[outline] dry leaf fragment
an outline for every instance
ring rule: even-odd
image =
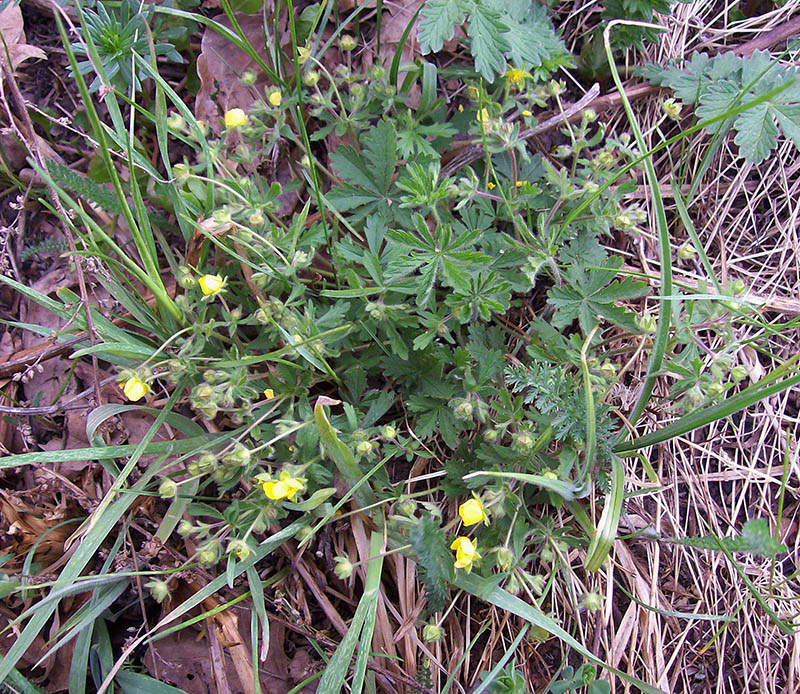
[[[29,58],[47,59],[47,55],[44,51],[37,47],[26,44],[24,35],[22,14],[19,6],[11,3],[0,14],[0,34],[5,45],[0,47],[0,61],[10,60],[11,69],[15,69],[25,60]]]

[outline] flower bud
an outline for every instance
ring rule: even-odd
[[[496,555],[497,563],[500,569],[504,571],[508,569],[515,558],[513,552],[507,547],[501,547],[497,550]]]
[[[578,604],[591,613],[595,612],[602,608],[603,598],[596,592],[592,591],[583,594]]]
[[[227,548],[227,552],[229,555],[233,554],[241,561],[246,561],[252,553],[252,550],[244,540],[236,539],[230,541]]]
[[[417,503],[413,499],[409,498],[405,498],[398,503],[396,507],[397,512],[401,515],[409,517],[413,517],[416,512],[417,508]]]
[[[739,383],[749,376],[749,371],[746,366],[742,365],[738,365],[731,369],[730,375],[732,379],[735,383]]]
[[[362,441],[357,444],[356,448],[356,452],[360,455],[364,456],[369,455],[372,451],[372,443],[368,441]]]
[[[196,560],[203,566],[209,567],[217,563],[219,559],[220,545],[219,541],[215,539],[211,539],[199,546],[197,550]]]
[[[182,537],[187,537],[193,533],[195,529],[191,522],[187,520],[182,519],[178,525],[177,529],[177,533]]]
[[[348,558],[340,556],[334,558],[335,564],[334,573],[339,579],[346,580],[352,576],[354,567]]]
[[[668,117],[674,120],[678,120],[683,106],[681,102],[677,101],[673,98],[668,98],[663,101],[661,105],[664,112]]]
[[[312,527],[307,525],[301,527],[296,534],[295,537],[300,543],[305,543],[309,541],[314,535],[314,531]]]
[[[224,463],[233,466],[244,467],[250,464],[251,460],[251,451],[241,444],[237,443],[233,450],[222,458]]]
[[[657,329],[657,322],[655,318],[651,315],[649,313],[645,313],[636,321],[640,329],[643,332],[647,334],[654,334]]]
[[[696,250],[692,244],[687,242],[681,245],[678,249],[677,254],[679,259],[684,260],[690,260],[694,258],[696,254]]]
[[[541,595],[543,591],[546,584],[546,577],[542,575],[535,575],[531,576],[529,581],[531,588],[536,595]]]
[[[163,499],[171,499],[177,496],[178,486],[176,482],[170,478],[166,478],[161,483],[158,490],[159,496]]]
[[[311,69],[304,74],[303,79],[304,86],[312,87],[316,86],[320,79],[320,73],[316,70]]]
[[[183,131],[186,126],[186,122],[184,118],[178,113],[172,113],[167,119],[167,124],[168,128],[176,132]]]
[[[240,77],[240,81],[242,85],[247,86],[252,86],[255,82],[257,77],[256,73],[252,70],[245,70]]]
[[[444,629],[438,625],[432,624],[428,624],[423,627],[423,640],[427,642],[435,642],[441,639],[444,633]]]
[[[168,583],[164,580],[154,579],[144,584],[149,591],[152,597],[160,604],[168,597],[170,593]]]
[[[378,65],[373,65],[370,69],[369,74],[371,79],[376,81],[380,81],[384,78],[385,74],[385,67]]]
[[[346,52],[350,52],[354,50],[356,46],[356,41],[354,37],[347,34],[343,34],[339,40],[339,46],[342,51]]]
[[[483,438],[487,443],[492,444],[496,443],[499,437],[499,432],[495,429],[489,429],[483,433]]]
[[[455,418],[458,420],[463,421],[471,420],[472,418],[473,407],[471,403],[465,400],[456,405],[453,410]]]
[[[391,440],[395,438],[397,434],[397,431],[393,425],[387,425],[382,428],[381,433],[381,437],[385,440]]]
[[[518,451],[526,453],[531,451],[535,444],[533,439],[528,432],[521,432],[514,435],[512,445]]]

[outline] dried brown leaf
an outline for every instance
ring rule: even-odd
[[[8,59],[12,69],[16,69],[23,61],[32,58],[46,59],[47,55],[44,51],[37,47],[26,44],[24,35],[22,14],[20,8],[17,4],[11,3],[0,13],[0,35],[5,46],[0,51],[0,60],[4,61]]]

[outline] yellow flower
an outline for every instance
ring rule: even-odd
[[[487,186],[489,190],[493,190],[496,186],[495,183],[491,182],[488,182]]]
[[[518,87],[523,85],[526,77],[529,78],[531,77],[530,73],[519,69],[514,68],[507,71],[504,76],[509,84],[513,86]]]
[[[476,117],[477,122],[481,124],[486,129],[490,124],[490,118],[488,110],[489,109],[483,108],[478,110]]]
[[[460,505],[458,511],[460,517],[465,526],[470,526],[482,522],[486,525],[489,525],[489,520],[482,503],[479,497],[473,493],[473,497]]]
[[[524,110],[520,113],[525,117],[530,117],[532,116],[532,112],[528,110]]]
[[[272,500],[280,500],[287,497],[289,489],[286,483],[281,481],[271,480],[263,483],[263,487],[266,497]]]
[[[201,290],[205,296],[214,296],[221,291],[225,284],[225,279],[218,275],[206,274],[201,277],[197,280]]]
[[[269,388],[266,388],[263,392],[265,398],[270,399],[274,398],[274,393],[273,389]]]
[[[268,98],[269,102],[272,106],[277,107],[281,105],[282,100],[282,96],[280,90],[276,89],[269,93]]]
[[[455,568],[461,568],[470,573],[474,562],[480,558],[477,548],[477,543],[473,543],[468,537],[460,536],[451,544],[450,548],[456,551],[456,560],[454,563]]]
[[[247,123],[248,117],[242,108],[235,108],[225,112],[224,119],[226,129],[232,129],[243,126]]]
[[[292,476],[287,470],[281,472],[278,480],[268,480],[262,483],[265,494],[269,499],[274,500],[288,499],[293,502],[297,494],[305,489],[305,480],[298,478]]]
[[[526,180],[518,180],[516,183],[516,187],[519,188],[523,187],[523,186],[528,184],[528,181]]]
[[[120,385],[124,394],[127,399],[133,402],[137,402],[148,394],[150,390],[149,385],[136,376],[131,376],[125,383]]]
[[[459,112],[463,112],[464,110],[463,104],[459,104],[458,106],[458,110]]]

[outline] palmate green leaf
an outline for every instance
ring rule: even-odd
[[[397,158],[396,130],[391,122],[383,121],[363,135],[363,151],[359,152],[351,146],[340,146],[331,156],[331,167],[338,172],[346,184],[334,188],[327,194],[327,199],[341,212],[359,209],[354,218],[359,219],[377,211],[382,206],[387,209],[393,173]]]
[[[741,155],[749,162],[757,164],[765,160],[778,144],[778,136],[781,131],[800,149],[800,69],[786,68],[772,59],[768,52],[756,51],[745,59],[730,52],[710,59],[706,54],[695,53],[682,70],[672,66],[662,70],[655,66],[648,66],[646,73],[652,82],[673,88],[678,98],[687,103],[699,102],[695,113],[702,120],[723,117],[705,128],[709,133],[726,132],[731,126],[736,130],[735,143],[739,146]],[[731,118],[723,118],[727,113],[776,91],[774,95]]]
[[[508,28],[507,32],[503,34],[503,38],[509,45],[506,55],[513,65],[530,70],[549,64],[571,64],[568,51],[552,25],[545,5],[527,0],[486,0],[485,4],[497,11]]]
[[[454,35],[455,26],[464,23],[468,9],[473,5],[470,1],[456,0],[428,0],[422,9],[418,25],[418,38],[422,54],[441,51],[444,41],[452,39]]]
[[[511,47],[504,37],[509,28],[500,18],[500,14],[486,5],[476,2],[471,11],[467,28],[467,33],[470,39],[471,52],[474,58],[476,71],[484,77],[487,81],[492,82],[496,74],[504,73],[507,64],[504,55]]]
[[[556,328],[563,329],[577,318],[584,333],[588,334],[597,323],[598,315],[613,323],[633,332],[639,331],[633,314],[616,305],[616,302],[640,297],[647,294],[647,284],[628,278],[621,280],[616,279],[606,284],[615,273],[621,259],[614,259],[607,262],[612,266],[608,269],[591,269],[571,267],[565,276],[570,283],[562,287],[553,287],[548,293],[548,303],[557,310],[552,322]]]

